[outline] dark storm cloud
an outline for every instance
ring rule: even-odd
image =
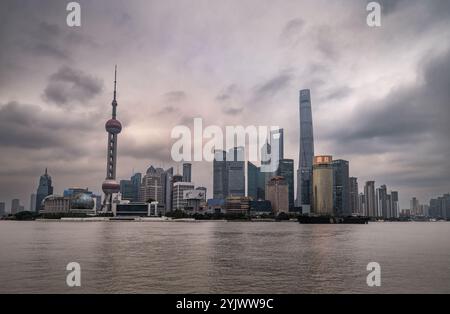
[[[215,99],[219,104],[222,108],[221,110],[224,114],[232,116],[236,116],[240,114],[244,111],[244,107],[240,104],[242,101],[239,88],[236,84],[232,84],[228,86],[215,97]]]
[[[243,112],[244,108],[242,107],[237,107],[235,108],[232,107],[228,108],[224,108],[223,107],[222,112],[228,115],[235,116],[237,116]]]
[[[16,102],[10,102],[0,106],[0,146],[5,147],[12,147],[32,149],[45,149],[58,147],[58,148],[70,150],[66,135],[62,132],[72,132],[76,134],[80,132],[90,132],[93,128],[94,122],[97,118],[93,115],[85,115],[81,114],[74,116],[67,116],[63,113],[60,114],[43,110],[41,107],[34,105],[21,104]]]
[[[158,115],[163,115],[172,113],[177,111],[182,103],[188,99],[187,93],[181,90],[177,90],[175,91],[171,91],[166,93],[162,95],[163,101],[163,105],[164,107],[160,110],[158,111]]]
[[[45,56],[54,57],[60,59],[69,59],[67,48],[60,44],[62,42],[57,40],[61,38],[62,30],[58,25],[54,24],[50,24],[46,22],[41,22],[36,29],[33,30],[31,37],[29,42],[23,43],[25,45],[29,45],[30,52],[37,56]]]
[[[340,87],[339,87],[327,92],[324,97],[325,100],[338,100],[350,96],[353,89],[347,86],[342,86]]]
[[[450,15],[450,1],[446,0],[438,0],[422,1],[418,0],[414,1],[408,0],[378,0],[381,6],[382,10],[382,14],[389,15],[393,13],[400,12],[410,7],[414,7],[417,3],[422,2],[434,17],[435,21],[439,19]],[[368,3],[372,1],[367,1]]]
[[[419,139],[421,135],[431,133],[436,137],[440,137],[450,133],[449,119],[450,115],[450,88],[450,51],[423,63],[420,73],[424,81],[405,87],[401,87],[388,94],[384,99],[371,103],[367,106],[357,106],[356,112],[344,122],[346,126],[341,125],[342,131],[329,136],[338,137],[339,142],[349,143],[359,140],[381,139],[385,144],[413,143]],[[383,149],[381,144],[378,149]]]
[[[52,102],[58,105],[65,105],[72,102],[78,102],[82,104],[86,104],[94,97],[102,91],[103,85],[102,81],[87,74],[81,71],[79,71],[67,66],[63,66],[55,73],[50,76],[48,84],[44,92],[44,96],[47,101]]]
[[[137,159],[141,159],[155,161],[166,161],[170,159],[170,155],[171,143],[169,143],[162,137],[151,139],[146,144],[140,144],[136,143],[133,139],[121,139],[121,142],[119,143],[120,155],[124,157],[129,157]]]
[[[254,92],[254,100],[261,100],[270,98],[287,88],[292,81],[294,77],[291,71],[285,70],[278,74],[274,77],[265,82],[260,85],[256,86]]]
[[[165,93],[163,96],[166,102],[173,103],[178,103],[187,99],[187,94],[183,91],[172,91]]]
[[[173,106],[168,105],[170,106],[166,106],[159,111],[158,112],[159,115],[169,114],[177,111],[177,108]]]
[[[287,22],[281,32],[280,37],[281,42],[290,45],[294,46],[298,44],[300,41],[300,36],[299,36],[303,30],[305,26],[305,22],[303,19],[299,18],[295,18]]]

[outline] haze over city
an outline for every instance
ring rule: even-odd
[[[123,126],[118,145],[117,179],[129,178],[133,171],[144,172],[150,165],[177,168],[170,156],[172,127],[179,125],[192,126],[193,117],[201,117],[206,125],[277,125],[284,128],[285,156],[298,162],[298,90],[310,88],[316,154],[327,154],[350,161],[350,175],[358,178],[361,187],[366,180],[373,180],[399,192],[401,209],[409,207],[409,199],[416,196],[421,202],[450,191],[450,140],[450,105],[450,49],[448,40],[441,40],[450,36],[450,4],[446,1],[383,1],[382,28],[367,28],[365,1],[332,2],[328,1],[283,1],[283,5],[272,1],[130,1],[79,1],[82,8],[82,27],[72,29],[66,25],[65,1],[15,1],[0,3],[0,36],[3,44],[0,56],[0,163],[0,200],[9,203],[12,198],[20,198],[26,207],[44,169],[48,167],[56,193],[73,186],[86,187],[99,193],[105,176],[106,139],[104,125],[110,114],[114,65],[118,63],[118,115]],[[212,189],[212,164],[193,163],[192,180],[198,185],[207,186],[210,198]]]

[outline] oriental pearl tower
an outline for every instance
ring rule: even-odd
[[[116,118],[116,109],[117,105],[116,96],[117,72],[117,66],[115,67],[114,90],[112,105],[112,118],[106,122],[105,127],[108,134],[107,151],[107,161],[106,176],[105,180],[102,185],[102,189],[105,194],[102,211],[107,212],[112,212],[112,204],[113,194],[120,192],[120,186],[116,179],[116,172],[117,150],[117,135],[121,132],[122,128],[121,124]]]

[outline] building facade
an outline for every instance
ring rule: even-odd
[[[345,160],[338,159],[332,161],[333,169],[334,172],[333,177],[334,182],[333,186],[334,204],[334,211],[337,216],[349,216],[353,213],[350,207],[350,190],[349,167],[349,162]]]
[[[289,208],[290,212],[294,208],[295,204],[294,187],[294,160],[292,159],[280,159],[278,168],[276,172],[277,176],[283,176],[288,186],[288,194]]]
[[[175,210],[183,210],[187,207],[188,203],[185,195],[185,191],[190,191],[195,189],[194,183],[190,182],[175,182],[173,186],[173,194],[172,209]]]
[[[42,203],[43,199],[49,195],[53,194],[52,178],[48,175],[47,168],[46,168],[44,174],[40,177],[39,184],[36,194],[36,204],[35,211],[38,213],[42,207]]]
[[[300,130],[299,139],[300,137],[299,150],[299,163],[297,173],[297,206],[301,206],[304,214],[310,211],[312,192],[312,171],[314,151],[313,122],[312,117],[310,89],[305,89],[300,91],[299,100],[299,108]]]
[[[333,188],[333,177],[334,171],[332,163],[332,157],[327,155],[314,157],[312,185],[313,183],[313,213],[317,215],[334,215]]]
[[[362,212],[360,211],[359,204],[359,197],[358,182],[356,177],[350,177],[349,180],[349,185],[350,203],[349,201],[350,209],[351,213],[355,215],[362,215]]]
[[[192,180],[192,164],[190,163],[183,163],[183,182],[191,182]]]
[[[271,204],[272,210],[274,214],[285,213],[289,213],[289,188],[287,183],[284,177],[280,176],[273,176],[269,181],[266,188],[266,198]]]
[[[375,190],[375,181],[368,181],[365,183],[364,190],[364,203],[366,215],[369,217],[377,217],[378,215],[377,202]]]

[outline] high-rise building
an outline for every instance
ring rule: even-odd
[[[444,194],[444,195],[430,200],[429,206],[428,209],[428,215],[431,217],[439,219],[449,219],[450,217],[450,194]]]
[[[377,204],[375,190],[375,181],[367,181],[365,184],[364,189],[364,193],[365,199],[364,197],[365,211],[367,216],[370,217],[378,217]]]
[[[122,126],[119,120],[116,119],[117,103],[116,96],[117,74],[117,66],[115,69],[114,88],[112,106],[112,118],[106,122],[105,127],[108,134],[107,151],[107,162],[106,177],[102,185],[102,189],[105,195],[104,199],[103,208],[104,212],[112,212],[113,194],[120,192],[120,186],[116,179],[117,150],[117,138],[122,129]]]
[[[183,163],[183,182],[191,182],[192,163]]]
[[[226,169],[228,177],[228,190],[229,196],[245,196],[245,162],[244,147],[233,147],[229,152],[227,158],[226,165]]]
[[[165,173],[164,169],[160,168],[155,168],[151,165],[147,170],[143,178],[140,186],[139,197],[140,202],[150,202],[157,201],[159,206],[165,206],[165,202],[166,200],[165,195],[166,191],[165,184],[166,182],[165,177]]]
[[[266,199],[271,202],[272,209],[275,214],[278,214],[282,212],[287,213],[289,212],[289,190],[288,185],[284,177],[280,176],[273,176],[269,181],[266,188]]]
[[[4,202],[0,202],[0,217],[5,216],[6,214],[6,207]]]
[[[333,186],[334,204],[334,211],[337,216],[349,216],[352,214],[350,206],[350,197],[349,166],[349,161],[338,159],[340,160],[333,160],[332,164],[334,172],[333,176],[334,182]]]
[[[11,203],[11,211],[10,211],[13,215],[19,212],[20,212],[20,206],[21,208],[20,201],[19,199],[13,199]]]
[[[365,203],[365,197],[364,193],[360,193],[358,199],[358,206],[359,212],[358,210],[359,215],[366,216],[367,216],[367,213]]]
[[[44,174],[40,177],[39,184],[36,194],[36,203],[35,212],[39,212],[42,207],[42,202],[45,197],[49,195],[53,194],[53,190],[52,181],[51,177],[48,175],[47,168],[46,168]]]
[[[333,173],[332,156],[314,156],[313,172],[313,176],[312,180],[313,184],[313,212],[318,215],[334,215],[333,192]]]
[[[390,194],[386,194],[386,213],[382,216],[386,219],[388,219],[392,218],[392,199]]]
[[[120,183],[120,191],[122,200],[130,200],[130,202],[133,198],[133,186],[131,182],[131,180],[120,180],[119,185]]]
[[[225,151],[217,150],[219,151],[215,151],[215,157],[213,161],[213,199],[225,199],[228,195],[228,178],[226,160],[226,155],[227,155]]]
[[[165,182],[165,211],[166,213],[172,210],[173,189],[174,180],[173,169],[172,167],[165,171],[165,176],[164,174],[163,178]],[[181,181],[179,177],[176,179]]]
[[[410,206],[411,214],[414,215],[421,215],[420,211],[420,207],[419,200],[415,197],[413,197],[410,202]]]
[[[270,133],[270,139],[271,153],[276,153],[274,152],[278,151],[278,156],[277,160],[285,159],[284,158],[284,131],[281,127],[281,129],[271,130]]]
[[[257,170],[257,200],[265,200],[265,190],[269,175],[266,173],[261,171],[261,167],[258,167]]]
[[[300,90],[299,103],[300,130],[299,157],[299,163],[297,173],[297,206],[301,206],[303,213],[311,211],[310,210],[312,191],[312,170],[314,151],[313,126],[311,106],[310,89]]]
[[[379,217],[388,218],[389,214],[388,212],[387,193],[387,189],[386,185],[381,185],[380,187],[376,189],[377,209],[377,216]]]
[[[30,196],[30,211],[35,211],[36,209],[36,194],[32,193]]]
[[[142,179],[142,174],[140,173],[136,173],[128,180],[120,180],[120,190],[122,197],[123,200],[128,200],[134,202],[138,202],[139,200],[139,191]]]
[[[172,209],[175,210],[184,210],[187,205],[187,200],[184,195],[185,195],[185,191],[194,190],[194,183],[190,182],[175,182],[173,186],[173,192]]]
[[[258,198],[258,172],[259,172],[258,168],[254,164],[249,161],[247,163],[247,196],[251,198],[253,200],[257,200]]]
[[[223,151],[215,151],[215,158],[213,162],[213,199],[224,199],[229,196],[245,196],[245,162],[244,147],[233,147],[227,154]]]
[[[360,212],[358,195],[359,195],[357,178],[355,177],[350,177],[349,180],[349,185],[350,203],[349,201],[350,206],[350,210],[352,214],[363,214]]]
[[[288,190],[289,210],[293,210],[295,204],[294,203],[294,160],[292,159],[280,159],[279,162],[279,166],[277,172],[276,171],[277,176],[283,176],[288,186]]]
[[[399,202],[398,191],[391,191],[392,212],[392,218],[398,218],[399,216]]]

